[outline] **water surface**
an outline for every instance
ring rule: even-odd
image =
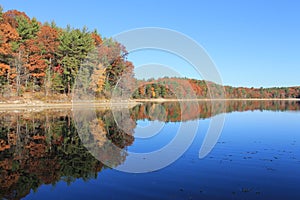
[[[148,103],[137,106],[129,110],[123,109],[118,110],[119,116],[123,113],[129,113],[130,117],[126,120],[116,122],[113,110],[98,109],[95,115],[82,115],[80,127],[85,127],[85,133],[81,128],[79,134],[73,110],[67,108],[62,110],[56,109],[0,111],[0,198],[7,199],[80,199],[84,198],[97,199],[298,199],[300,195],[300,133],[299,129],[300,111],[300,103],[293,101],[234,101],[226,103],[225,109],[213,109],[209,103],[190,104],[168,103]],[[192,144],[180,158],[170,165],[162,169],[147,173],[138,174],[121,172],[112,168],[124,165],[128,156],[127,152],[147,153],[162,148],[166,145],[175,137],[180,126],[187,125],[198,121],[199,126]],[[226,119],[223,130],[211,152],[203,158],[199,159],[199,150],[205,138],[212,117],[219,116],[222,112],[226,112]],[[88,150],[95,146],[100,146],[103,150],[96,155]],[[107,166],[98,160],[97,155],[109,162],[111,166]],[[110,142],[117,146],[117,150],[109,149]],[[150,130],[155,130],[152,136]]]

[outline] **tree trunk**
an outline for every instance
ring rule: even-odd
[[[50,58],[49,60],[48,71],[47,71],[44,83],[45,87],[45,94],[46,98],[48,96],[51,85],[51,71],[52,59]]]
[[[16,71],[17,75],[16,78],[16,84],[17,96],[20,96],[20,83],[21,67],[22,63],[21,62],[21,52],[19,51],[18,57],[16,61]]]

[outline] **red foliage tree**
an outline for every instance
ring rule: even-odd
[[[15,10],[10,10],[6,12],[3,15],[3,19],[4,23],[6,23],[10,24],[13,28],[17,28],[18,26],[17,18],[21,16],[22,16],[29,21],[30,21],[30,18],[23,12],[22,12]]]

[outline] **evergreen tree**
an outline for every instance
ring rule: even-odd
[[[31,39],[35,37],[36,37],[37,33],[38,32],[40,28],[37,20],[34,17],[32,20],[28,20],[26,17],[22,16],[18,16],[17,19],[18,25],[17,30],[21,38],[21,42],[25,42],[26,40]]]
[[[86,57],[89,52],[93,49],[93,39],[85,27],[81,30],[77,29],[73,29],[68,26],[66,30],[64,30],[59,39],[60,43],[58,50],[58,55],[60,58],[60,62],[62,66],[63,70],[63,81],[66,86],[65,91],[69,94],[71,93],[71,89],[74,84],[75,79],[77,75],[80,65]]]

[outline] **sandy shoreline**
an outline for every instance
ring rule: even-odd
[[[204,101],[202,102],[215,101],[300,101],[300,99],[294,98],[288,98],[284,99],[280,98],[269,99],[271,98],[265,99],[240,99],[234,98],[236,99],[141,99],[117,101],[111,101],[107,100],[95,102],[75,102],[49,103],[43,102],[37,101],[39,102],[21,103],[14,103],[8,102],[10,103],[1,102],[0,105],[0,109],[7,109],[30,108],[63,108],[86,107],[102,107],[106,108],[117,107],[132,107],[138,104],[145,102],[178,102],[176,101],[183,102],[193,102],[197,101],[199,102]]]
[[[84,107],[88,108],[89,107],[104,107],[102,108],[120,107],[124,108],[127,107],[132,107],[138,104],[140,104],[140,102],[132,101],[116,102],[104,101],[102,102],[73,102],[51,103],[38,102],[38,103],[33,102],[29,103],[0,103],[0,109],[16,109],[45,108],[69,108],[67,109],[79,107]]]

